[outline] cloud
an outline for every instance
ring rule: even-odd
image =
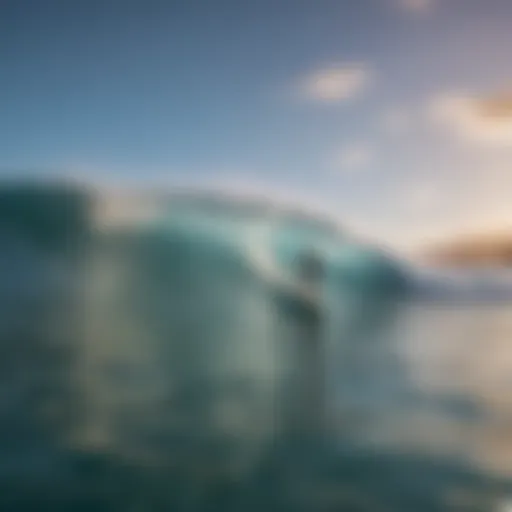
[[[302,90],[307,97],[314,100],[333,103],[351,100],[361,94],[368,85],[371,79],[372,74],[370,70],[366,65],[359,63],[360,64],[346,64],[331,66],[317,71],[313,73],[305,79],[302,85]]]
[[[398,4],[402,9],[415,14],[423,14],[430,11],[434,4],[434,0],[397,0]]]
[[[438,96],[432,100],[428,107],[428,113],[431,120],[439,125],[443,125],[459,138],[467,141],[495,147],[512,147],[512,93],[495,95],[480,98],[466,94],[451,93]]]
[[[366,143],[359,143],[357,144],[353,144],[344,148],[336,158],[334,163],[337,170],[354,172],[355,171],[359,171],[366,167],[371,163],[373,155],[372,150]]]

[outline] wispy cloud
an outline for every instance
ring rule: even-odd
[[[350,100],[358,96],[366,89],[370,82],[373,74],[369,67],[361,63],[350,63],[334,65],[315,71],[304,79],[301,84],[301,88],[306,97],[319,101],[336,103]]]
[[[439,124],[443,125],[461,139],[492,146],[503,147],[512,147],[512,94],[502,94],[483,97],[477,97],[466,94],[451,93],[441,95],[433,99],[427,108],[430,119]]]

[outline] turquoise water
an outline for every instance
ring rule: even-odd
[[[2,279],[2,364],[0,488],[0,510],[206,511],[287,510],[405,511],[502,510],[512,492],[512,402],[510,397],[512,303],[428,301],[399,293],[390,268],[368,248],[359,247],[327,227],[298,220],[279,222],[274,217],[198,209],[180,208],[124,230],[97,233],[82,263],[17,250],[7,261]],[[308,306],[296,265],[298,253],[313,247],[325,263],[325,272],[314,297],[314,306]],[[26,286],[7,284],[15,266],[21,276],[33,272]]]

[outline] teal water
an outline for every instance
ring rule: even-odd
[[[391,511],[504,510],[512,493],[512,402],[510,396],[512,303],[428,301],[398,293],[393,268],[366,248],[350,245],[327,228],[294,220],[292,226],[257,216],[228,215],[224,209],[206,215],[196,207],[168,212],[150,222],[95,234],[81,262],[10,242],[5,245],[1,293],[2,389],[0,399],[0,510],[192,511],[303,510]],[[296,255],[312,246],[323,259],[326,269],[312,308],[302,294]]]

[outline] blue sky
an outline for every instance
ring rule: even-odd
[[[512,221],[512,109],[502,100],[499,112],[482,113],[487,100],[500,99],[511,91],[512,3],[508,0],[199,0],[178,1],[84,0],[5,0],[0,3],[0,54],[2,85],[0,100],[1,172],[38,174],[67,173],[99,179],[151,180],[164,182],[216,183],[229,188],[256,189],[326,205],[348,225],[400,245],[410,245],[452,231],[503,227]]]

